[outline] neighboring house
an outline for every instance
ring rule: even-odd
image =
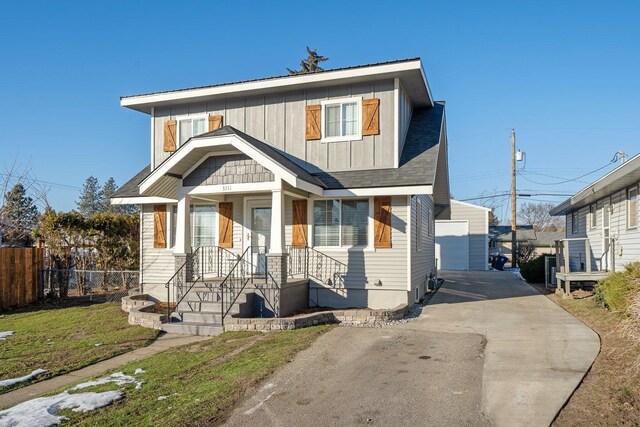
[[[638,195],[640,179],[640,155],[636,155],[603,177],[597,180],[551,210],[551,215],[556,216],[566,215],[566,236],[559,245],[557,278],[569,286],[572,281],[594,281],[606,276],[608,272],[621,270],[627,263],[640,260],[640,231],[638,227]]]
[[[565,231],[536,231],[535,233],[536,239],[531,242],[535,249],[535,255],[540,255],[544,254],[549,255],[556,255],[556,242],[563,239],[565,236]]]
[[[304,286],[304,303],[319,306],[389,308],[419,300],[426,291],[426,280],[435,273],[434,248],[434,211],[449,206],[446,123],[444,102],[434,102],[419,58],[318,72],[123,97],[120,105],[145,114],[150,122],[150,163],[113,195],[112,204],[141,204],[141,285],[144,292],[160,300],[180,300],[192,285],[218,289],[220,283],[230,285],[260,282],[263,303],[279,315],[292,310],[278,307],[292,301],[291,286]],[[265,286],[275,292],[266,295]]]
[[[439,219],[443,212],[438,212],[435,225],[436,229],[436,259],[440,270],[488,270],[488,256],[489,208],[455,200],[451,200],[448,215],[450,219]]]
[[[501,255],[511,259],[512,253],[512,233],[510,224],[506,226],[500,225],[489,226],[489,255],[494,256]],[[531,242],[532,244],[536,239],[536,233],[532,225],[517,225],[516,238],[518,245]]]

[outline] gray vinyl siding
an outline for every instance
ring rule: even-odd
[[[399,119],[398,121],[399,125],[399,142],[400,140],[399,155],[402,151],[406,137],[411,119],[412,113],[412,106],[411,102],[404,89],[400,83],[399,92],[399,103],[398,107],[399,109],[398,113]]]
[[[615,243],[615,263],[616,271],[622,271],[625,264],[636,261],[640,261],[640,232],[638,228],[630,229],[627,228],[627,198],[626,189],[613,194],[611,198],[613,209],[611,220],[611,236],[617,236]]]
[[[426,292],[426,280],[435,269],[435,237],[434,205],[432,197],[428,195],[416,195],[410,199],[411,213],[411,244],[410,248],[411,256],[411,277],[410,302],[413,302],[415,297],[415,289],[419,288],[419,296],[422,297]],[[422,207],[422,232],[420,236],[418,234],[417,200],[420,200]],[[421,250],[417,250],[417,242],[420,238],[422,242]]]
[[[451,220],[468,220],[469,226],[469,270],[486,270],[488,267],[488,258],[487,254],[488,244],[488,214],[486,209],[482,207],[470,205],[451,200]]]
[[[394,151],[394,80],[384,80],[372,83],[363,83],[289,92],[277,95],[219,100],[209,103],[157,108],[154,113],[154,127],[155,139],[154,168],[171,154],[163,152],[163,125],[165,121],[182,115],[209,114],[221,114],[225,125],[230,125],[294,156],[303,165],[325,171],[356,170],[393,167]],[[305,107],[329,99],[360,96],[364,99],[380,98],[380,135],[366,136],[361,140],[353,141],[322,143],[318,141],[305,141]]]
[[[347,288],[356,289],[387,290],[389,289],[407,291],[407,235],[406,231],[407,207],[407,196],[393,196],[392,201],[392,248],[387,249],[359,248],[345,249],[347,248],[321,248],[321,252],[338,260],[348,266],[348,273],[345,279]],[[285,241],[288,246],[291,242],[292,234],[291,230],[292,214],[292,198],[286,197],[285,202]],[[309,199],[308,204],[308,211],[312,212],[314,200]],[[379,280],[382,282],[382,286],[373,285]],[[373,198],[369,198],[370,206],[373,202]],[[312,223],[309,227],[312,236]]]
[[[154,248],[154,214],[153,205],[142,205],[141,225],[142,235],[142,246],[141,265],[143,273],[142,277],[143,283],[143,289],[148,286],[163,285],[171,278],[175,271],[175,263],[172,249],[160,249]],[[169,208],[167,216],[170,222],[173,219],[169,213],[171,211]],[[169,229],[169,222],[166,223]]]

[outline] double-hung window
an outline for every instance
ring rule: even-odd
[[[199,135],[206,132],[207,118],[204,116],[196,116],[192,117],[188,117],[182,118],[177,120],[178,124],[179,146],[183,145],[189,138]]]
[[[336,141],[357,140],[362,139],[361,122],[360,112],[362,108],[361,105],[362,99],[353,97],[339,100],[330,100],[322,102],[322,140],[327,142]]]
[[[627,195],[627,228],[637,228],[638,224],[638,187],[633,187],[628,190]]]
[[[191,241],[192,247],[209,246],[215,246],[216,218],[216,205],[191,205]]]
[[[320,200],[314,202],[314,246],[331,246],[335,247],[344,246],[367,246],[368,242],[368,234],[369,204],[368,200],[345,200],[334,199],[330,200]]]
[[[597,226],[597,208],[596,204],[593,204],[589,206],[589,211],[590,229],[595,229]]]

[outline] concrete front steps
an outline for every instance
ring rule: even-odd
[[[162,324],[162,330],[169,333],[209,336],[218,335],[224,331],[222,323],[222,304],[218,287],[221,280],[214,282],[207,279],[208,287],[203,283],[196,283],[185,297],[178,305],[171,317],[171,322]],[[254,286],[249,283],[238,297],[235,303],[230,309],[226,316],[251,317],[253,309]],[[230,294],[225,294],[225,298],[229,298]],[[224,303],[228,308],[228,301]]]

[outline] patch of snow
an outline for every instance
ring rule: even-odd
[[[174,393],[168,396],[162,395],[157,398],[157,401],[161,401],[169,399],[171,397],[179,396],[179,393]]]
[[[68,418],[63,416],[57,415],[58,411],[64,409],[71,409],[75,412],[85,412],[97,409],[108,405],[121,398],[123,393],[119,391],[109,391],[100,393],[90,392],[75,394],[70,394],[66,391],[53,396],[33,399],[15,406],[6,410],[0,411],[0,425],[16,427],[24,427],[41,426],[46,427],[59,424]]]
[[[130,384],[135,384],[138,390],[143,382],[132,376],[118,372],[106,377],[80,384],[54,396],[43,397],[30,400],[0,412],[0,426],[24,427],[41,426],[46,427],[59,424],[68,418],[57,414],[61,409],[70,409],[75,412],[86,412],[106,406],[123,397],[123,393],[118,391],[71,393],[70,392],[84,389],[89,387],[112,383],[119,385]]]
[[[43,369],[38,369],[33,371],[29,374],[22,377],[21,377],[10,379],[0,381],[0,387],[8,387],[18,383],[27,381],[34,377],[35,377],[45,372],[47,372],[47,370]]]
[[[112,383],[119,385],[132,384],[136,384],[137,390],[142,383],[133,376],[127,375],[121,372],[116,372],[106,377],[100,378],[96,380],[83,383],[77,385],[66,391],[75,391],[84,389],[90,387],[102,385]]]
[[[510,272],[518,277],[519,279],[524,280],[525,280],[521,274],[520,272],[520,268],[518,267],[514,267],[516,268],[505,268],[504,271],[506,271]]]
[[[0,331],[0,341],[3,340],[4,340],[8,337],[14,335],[15,332],[13,331]]]
[[[94,347],[97,347],[102,346],[102,343],[98,343],[94,344]]]
[[[145,370],[141,368],[137,368],[134,372],[134,375],[143,374],[141,373],[146,373],[146,371]]]

